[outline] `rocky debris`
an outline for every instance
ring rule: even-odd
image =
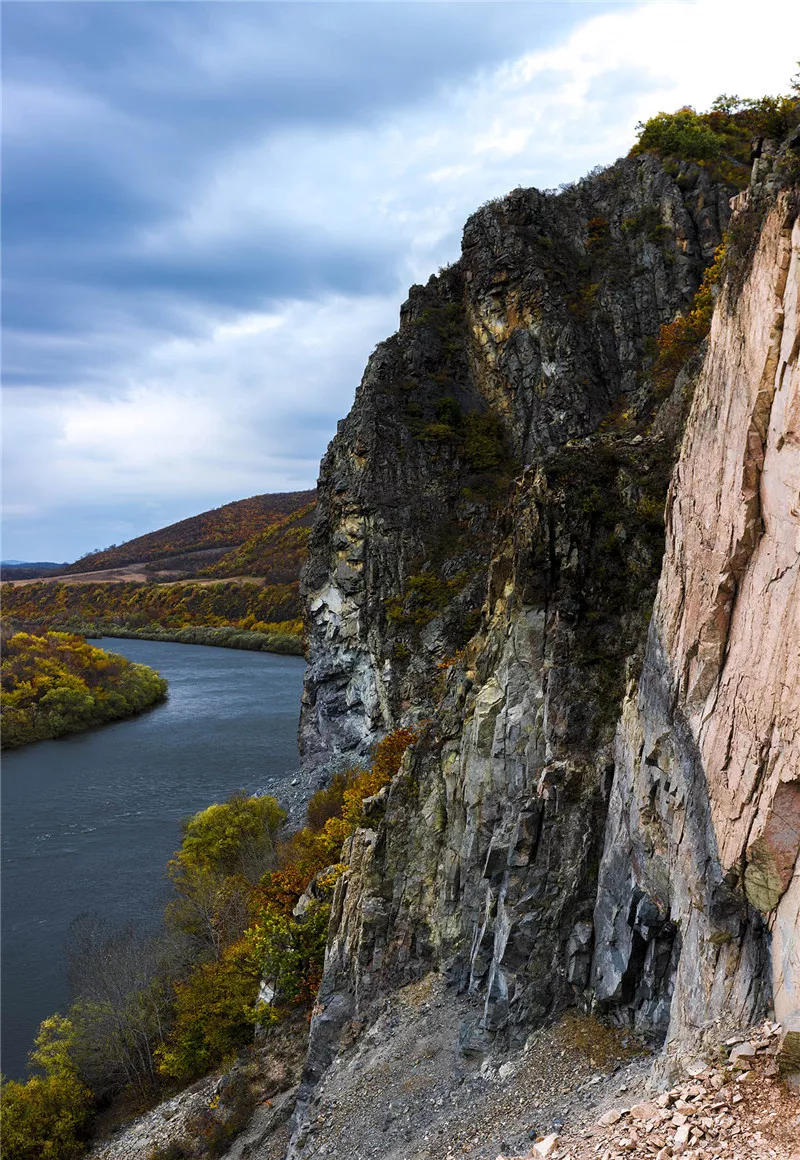
[[[591,1124],[598,1099],[619,1098],[621,1088],[643,1094],[650,1054],[624,1033],[604,1028],[591,1019],[573,1014],[552,1027],[535,1032],[523,1047],[502,1054],[464,1033],[480,1013],[474,997],[457,993],[435,974],[394,993],[371,1028],[349,1027],[350,1045],[324,1075],[288,1154],[300,1160],[323,1157],[327,1160],[493,1160],[497,1153],[542,1145],[549,1137],[558,1138],[567,1123]],[[550,1156],[554,1143],[550,1141],[536,1156]]]
[[[151,1153],[168,1146],[187,1131],[188,1124],[195,1118],[206,1113],[219,1096],[220,1076],[216,1075],[204,1079],[134,1120],[119,1131],[115,1136],[96,1145],[88,1154],[87,1160],[148,1160]]]
[[[306,1040],[306,1021],[302,1016],[261,1034],[263,1046],[246,1050],[230,1069],[208,1076],[127,1123],[93,1146],[86,1160],[283,1160],[290,1137],[289,1121],[293,1111]]]
[[[780,1083],[776,1061],[782,1029],[778,1024],[767,1021],[760,1028],[751,1028],[747,1038],[720,1048],[722,1057],[729,1051],[728,1059],[713,1063],[697,1062],[686,1069],[682,1083],[644,1101],[626,1106],[617,1106],[599,1114],[594,1125],[582,1131],[563,1133],[548,1154],[554,1160],[669,1160],[679,1157],[684,1160],[800,1160],[800,1097]],[[537,1160],[537,1145],[523,1155],[529,1160]]]
[[[296,1086],[261,1102],[246,1127],[236,1138],[231,1148],[223,1153],[219,1160],[283,1160],[289,1140],[289,1122],[293,1109],[297,1090]]]
[[[679,1082],[660,1092],[652,1075],[653,1056],[619,1029],[613,1030],[575,1013],[532,1035],[524,1047],[501,1056],[496,1048],[464,1054],[463,1022],[473,1017],[475,1003],[434,976],[395,992],[371,1029],[352,1027],[350,1045],[327,1072],[289,1156],[299,1160],[542,1160],[800,1160],[800,1098],[782,1083],[776,1062],[783,1028],[769,1020],[718,1046],[712,1062],[696,1058],[686,1067]]]
[[[305,825],[306,809],[309,800],[317,790],[324,787],[329,779],[326,771],[318,768],[314,769],[308,768],[289,773],[283,777],[269,779],[255,792],[259,795],[267,795],[275,797],[282,809],[286,810],[287,814],[285,829],[286,833],[293,833]]]
[[[558,1134],[552,1133],[534,1145],[533,1152],[537,1157],[552,1157],[557,1153],[559,1142]]]

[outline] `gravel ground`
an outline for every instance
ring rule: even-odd
[[[454,996],[438,978],[431,977],[394,995],[375,1024],[330,1071],[321,1086],[307,1138],[302,1147],[303,1160],[541,1160],[744,1160],[800,1160],[800,1095],[780,1079],[776,1058],[779,1025],[767,1024],[721,1046],[715,1067],[698,1060],[675,1088],[661,1092],[650,1075],[654,1056],[635,1040],[588,1017],[568,1013],[556,1024],[533,1034],[522,1050],[504,1059],[465,1054],[459,1047],[459,1031],[479,1013],[467,997]]]
[[[800,1096],[780,1079],[776,1062],[777,1026],[769,1024],[722,1046],[714,1066],[698,1061],[670,1091],[659,1091],[651,1078],[652,1055],[638,1041],[574,1012],[532,1035],[522,1049],[506,1057],[483,1056],[465,1029],[474,1025],[481,1008],[468,996],[457,996],[435,975],[393,994],[375,1023],[332,1066],[319,1088],[301,1151],[302,1160],[651,1160],[800,1160]],[[272,1047],[263,1046],[248,1068],[256,1112],[221,1160],[283,1160],[289,1140],[289,1122],[303,1050],[304,1030],[299,1024],[287,1040],[275,1033]],[[150,1112],[92,1151],[91,1160],[148,1160],[153,1150],[186,1134],[224,1100],[225,1076],[207,1079]]]
[[[224,1154],[230,1160],[283,1160],[289,1140],[288,1124],[304,1059],[308,1023],[302,1016],[266,1033],[261,1045],[244,1052],[231,1070],[213,1073],[171,1098],[127,1122],[93,1145],[86,1160],[184,1160],[204,1160]]]
[[[494,1160],[499,1153],[526,1152],[537,1139],[565,1125],[588,1122],[599,1099],[625,1091],[643,1091],[650,1058],[639,1045],[589,1019],[570,1015],[553,1027],[536,1033],[516,1056],[500,1061],[460,1050],[464,1024],[475,1021],[480,1010],[468,997],[453,995],[438,977],[433,976],[395,993],[372,1028],[330,1070],[318,1092],[312,1123],[301,1154],[305,1160],[446,1160],[457,1157],[472,1160]]]
[[[582,1160],[696,1160],[800,1160],[800,1093],[781,1079],[776,1059],[779,1026],[768,1022],[760,1030],[750,1028],[747,1038],[720,1044],[720,1058],[715,1065],[699,1060],[687,1069],[682,1082],[665,1092],[651,1091],[643,1100],[607,1100],[595,1109],[595,1122],[579,1130],[569,1127],[538,1142],[523,1154],[524,1159]],[[504,1157],[500,1160],[523,1160],[523,1157]]]
[[[329,766],[320,766],[308,769],[301,768],[290,774],[277,778],[268,779],[254,792],[258,795],[269,795],[274,796],[282,808],[287,810],[288,816],[286,826],[288,832],[293,833],[305,824],[307,803],[315,792],[329,784],[332,774],[340,767],[350,769],[353,762],[334,763]]]
[[[291,833],[300,829],[305,823],[305,814],[307,803],[312,795],[326,784],[326,777],[318,770],[299,770],[285,777],[269,779],[255,791],[258,796],[269,795],[275,797],[281,807],[287,811],[286,830]]]

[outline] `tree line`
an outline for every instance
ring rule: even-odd
[[[300,651],[302,605],[298,581],[292,583],[261,586],[255,583],[173,584],[150,584],[145,582],[91,583],[67,583],[59,582],[5,585],[3,589],[3,615],[23,628],[65,629],[77,632],[144,635],[161,632],[153,639],[179,639],[175,634],[181,630],[224,629],[292,639],[294,644],[276,639],[276,651]],[[245,644],[241,639],[231,647],[267,647],[266,639]],[[223,633],[221,639],[196,641],[200,643],[227,643]]]

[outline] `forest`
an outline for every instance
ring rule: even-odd
[[[167,682],[147,666],[132,663],[125,658],[91,646],[78,636],[52,632],[37,636],[19,631],[4,640],[1,681],[2,746],[10,748],[79,731],[138,713],[163,699],[167,692]]]
[[[173,584],[152,584],[145,582],[93,583],[71,583],[53,582],[3,586],[3,615],[21,629],[61,629],[92,635],[141,635],[155,639],[180,640],[179,633],[190,631],[183,642],[228,645],[233,629],[240,633],[233,647],[266,648],[267,642],[254,636],[246,643],[245,633],[275,638],[279,647],[268,651],[301,652],[301,604],[298,581],[264,586],[255,583]],[[207,630],[203,640],[196,636],[200,630]]]
[[[310,799],[304,828],[290,835],[284,832],[285,815],[274,798],[237,796],[208,807],[184,823],[181,845],[166,869],[172,888],[160,931],[147,935],[130,926],[116,930],[101,918],[82,915],[73,923],[67,942],[67,967],[75,999],[67,1011],[43,1020],[30,1059],[31,1079],[3,1082],[0,1116],[5,1160],[72,1160],[83,1154],[97,1116],[102,1112],[106,1126],[117,1116],[153,1105],[178,1088],[239,1056],[238,1085],[225,1106],[210,1106],[189,1137],[170,1145],[169,1160],[217,1156],[251,1114],[256,1097],[247,1075],[253,1053],[253,1028],[303,1040],[321,978],[331,901],[335,884],[345,868],[339,861],[342,844],[364,820],[365,803],[393,778],[415,733],[401,728],[377,744],[369,767],[340,772]]]

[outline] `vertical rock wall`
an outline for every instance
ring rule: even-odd
[[[785,194],[768,214],[749,273],[738,294],[729,284],[715,312],[706,360],[697,387],[668,501],[666,551],[641,681],[626,702],[616,748],[616,765],[596,911],[595,991],[600,1000],[627,1005],[637,1020],[652,1020],[655,976],[669,949],[676,963],[668,1045],[691,1050],[710,1028],[718,1035],[720,1021],[739,1027],[757,1015],[773,999],[769,967],[771,943],[777,1017],[800,1009],[798,890],[800,826],[800,402],[798,299],[800,225]]]
[[[304,580],[308,622],[309,659],[301,718],[301,747],[309,763],[364,756],[376,739],[397,725],[430,716],[442,693],[436,665],[456,655],[475,632],[485,595],[495,520],[507,501],[509,483],[523,467],[591,433],[614,412],[639,413],[651,404],[641,382],[642,357],[661,324],[689,305],[729,217],[728,192],[696,165],[682,165],[671,175],[650,155],[623,161],[558,196],[521,189],[477,212],[465,225],[462,258],[423,287],[412,287],[397,334],[377,347],[369,362],[350,415],[342,421],[321,467],[318,514]]]
[[[770,962],[781,964],[776,1009],[797,1006],[798,547],[797,232],[788,197],[771,206],[755,252],[718,303],[710,338],[664,399],[644,368],[660,325],[688,306],[728,221],[728,194],[695,165],[670,175],[649,156],[625,161],[557,198],[520,190],[469,219],[460,263],[410,295],[397,336],[375,351],[354,405],[322,465],[319,517],[306,576],[311,646],[301,729],[310,759],[365,753],[374,738],[399,724],[428,719],[392,785],[369,804],[368,824],[350,843],[349,868],[338,885],[301,1104],[336,1052],[343,1029],[362,1026],[385,993],[433,969],[482,998],[482,1019],[462,1029],[465,1050],[492,1037],[514,1041],[564,1005],[600,1003],[609,1014],[688,1051],[715,1020],[747,1021],[771,1002]]]

